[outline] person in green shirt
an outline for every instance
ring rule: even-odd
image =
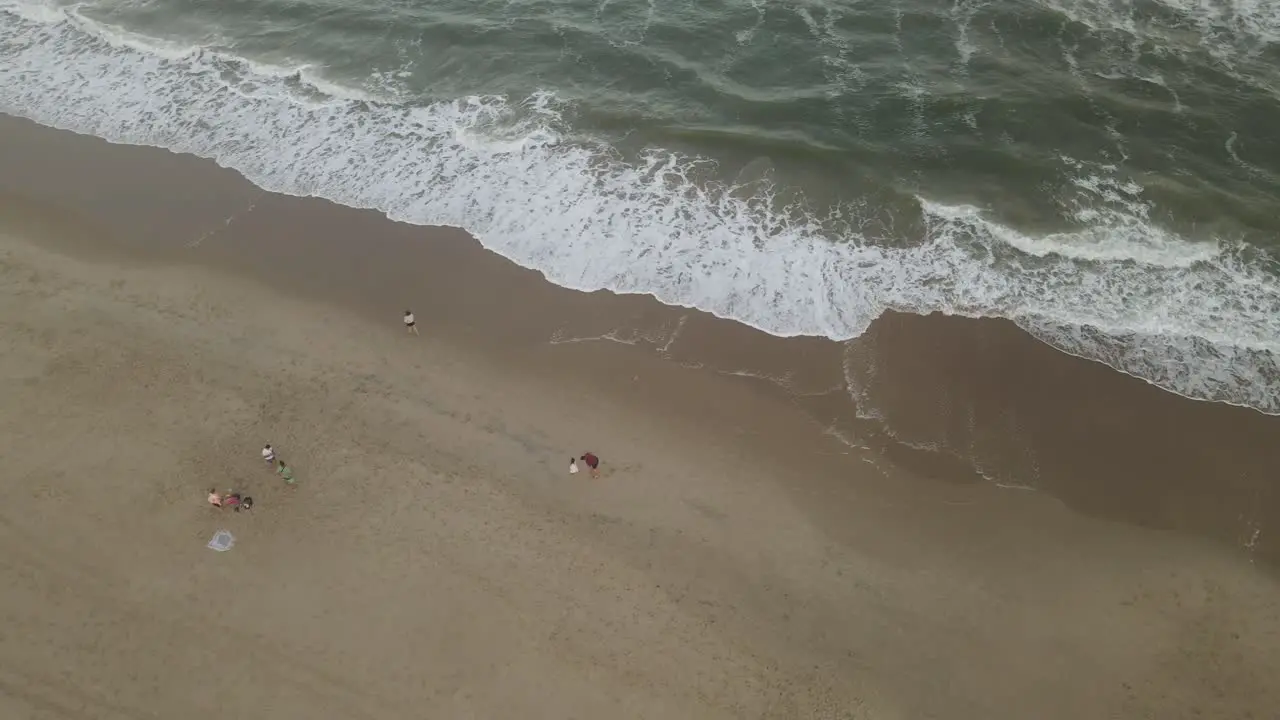
[[[296,483],[292,469],[282,460],[278,460],[278,473],[288,485],[295,485]]]

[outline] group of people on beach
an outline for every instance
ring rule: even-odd
[[[292,486],[296,484],[292,468],[286,464],[283,460],[278,459],[271,444],[266,444],[262,451],[262,455],[263,459],[268,466],[275,465],[277,474],[279,474],[286,484]]]
[[[577,460],[580,460],[587,465],[593,479],[598,479],[600,476],[599,466],[600,462],[598,457],[591,452],[587,452],[577,459],[570,457],[569,470],[570,474],[575,474],[579,472]]]
[[[251,510],[254,502],[252,496],[245,496],[233,490],[229,490],[224,494],[219,494],[215,488],[209,488],[208,501],[212,506],[222,508],[229,507],[238,513],[242,510]]]
[[[252,509],[254,502],[252,497],[230,489],[221,494],[214,488],[209,488],[208,493],[208,503],[214,508],[231,508],[236,512]],[[296,481],[292,468],[276,455],[275,449],[269,443],[264,445],[261,454],[263,460],[269,467],[273,467],[288,486],[296,486]],[[580,461],[587,466],[593,479],[600,477],[600,460],[593,452],[586,452],[577,458],[571,457],[569,463],[569,474],[575,474],[579,472],[578,462]],[[408,333],[418,335],[415,317],[411,310],[404,310],[403,323]]]
[[[253,498],[231,489],[221,494],[214,488],[209,488],[208,493],[208,501],[211,506],[221,508],[229,507],[238,512],[242,510],[251,510],[254,503]],[[275,451],[271,444],[265,444],[260,454],[264,461],[269,467],[273,467],[288,486],[296,486],[296,480],[292,468],[276,456]]]

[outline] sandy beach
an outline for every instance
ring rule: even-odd
[[[1233,539],[1236,505],[1273,506],[1276,493],[1256,473],[1222,472],[1242,489],[1198,516],[1192,508],[1215,478],[1174,482],[1165,500],[1149,494],[1161,478],[1141,473],[1123,488],[1084,485],[1078,496],[977,482],[942,465],[893,454],[854,421],[830,423],[831,382],[817,360],[793,370],[783,385],[709,367],[753,336],[747,329],[638,298],[574,294],[486,253],[460,232],[408,226],[320,201],[270,195],[211,163],[154,150],[122,147],[6,119],[0,234],[0,456],[11,499],[0,511],[0,712],[10,718],[776,718],[905,719],[1266,718],[1280,705],[1280,586],[1270,563]],[[1219,429],[1256,428],[1235,442],[1259,442],[1270,419],[1170,398]],[[751,368],[787,370],[785,357],[841,354],[811,339],[760,346]],[[255,497],[252,513],[221,512],[205,504],[206,488],[236,488]],[[296,469],[299,485],[287,488],[259,459],[265,441]],[[567,474],[568,457],[591,449],[603,458],[603,478]],[[216,529],[230,529],[238,542],[225,554],[204,547]],[[1110,398],[1158,390],[1122,376]],[[1227,447],[1222,464],[1260,468],[1271,450],[1233,460]],[[416,312],[422,336],[407,336],[398,319],[406,307]],[[914,398],[895,396],[888,412],[908,413]],[[889,324],[878,353],[897,353]]]

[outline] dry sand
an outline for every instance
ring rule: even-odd
[[[7,235],[0,243],[0,443],[8,500],[0,511],[0,612],[0,714],[7,718],[393,718],[397,717],[560,718],[1264,718],[1279,706],[1276,584],[1240,557],[1173,536],[1081,518],[1044,499],[973,487],[917,498],[910,480],[845,457],[875,482],[822,477],[832,469],[758,438],[761,417],[774,429],[802,420],[784,404],[736,386],[699,382],[689,405],[657,418],[600,393],[578,394],[495,367],[484,357],[430,338],[405,336],[394,309],[384,324],[198,267],[158,267],[73,257]],[[213,510],[203,500],[208,486],[247,489],[259,503],[250,515]],[[608,468],[600,482],[565,473],[568,454],[583,450],[586,437]],[[262,465],[257,452],[265,440],[296,466],[301,484],[287,489]],[[218,527],[237,534],[237,546],[221,555],[203,546]],[[745,418],[731,433],[716,427],[714,404]]]

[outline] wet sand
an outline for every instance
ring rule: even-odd
[[[1272,418],[1190,402],[1043,347],[1007,326],[932,318],[887,318],[861,343],[768,339],[746,328],[640,298],[563,291],[483,250],[461,232],[397,225],[369,212],[265,193],[213,164],[156,150],[116,146],[7,119],[0,123],[0,326],[0,456],[16,496],[0,513],[5,634],[0,639],[0,707],[8,717],[771,717],[900,718],[1263,717],[1280,704],[1280,588],[1262,553],[1267,535],[1235,544],[1231,509],[1253,507],[1260,528],[1276,503],[1264,476]],[[252,515],[217,512],[203,504],[208,486],[244,488],[258,501]],[[300,487],[285,489],[256,456],[268,440],[297,468]],[[565,473],[568,456],[591,448],[605,459],[602,481]],[[1148,437],[1164,453],[1145,462],[1098,437]],[[236,548],[216,554],[203,545],[220,526],[237,534]],[[858,398],[889,420],[888,429],[856,416],[849,379]],[[1056,372],[1050,386],[1015,371],[1031,361]],[[406,306],[416,311],[423,336],[407,337],[398,321]],[[978,478],[966,460],[981,455],[991,480]],[[1051,424],[1059,417],[1080,430],[1060,438]],[[1017,469],[1030,452],[1035,474]]]

